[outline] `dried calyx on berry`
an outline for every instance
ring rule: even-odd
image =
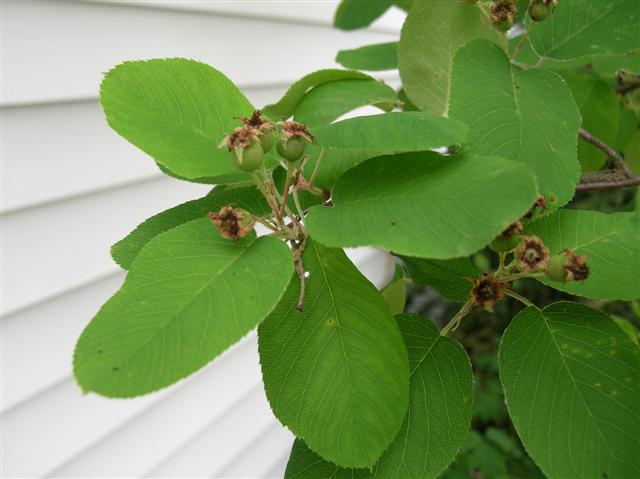
[[[541,213],[547,209],[545,200],[544,196],[539,195],[536,199],[532,207],[522,218],[523,221],[529,221],[535,218],[541,214]]]
[[[493,251],[500,253],[508,252],[514,249],[519,242],[519,235],[524,230],[521,222],[517,221],[511,225],[490,243],[489,246]]]
[[[245,210],[233,208],[230,204],[222,208],[219,212],[210,212],[208,215],[214,225],[218,230],[220,235],[228,239],[236,241],[250,233],[254,227],[255,221],[252,215]]]
[[[532,0],[529,6],[528,11],[529,16],[532,20],[537,22],[545,20],[555,9],[557,5],[557,0]]]
[[[515,0],[495,0],[490,9],[490,18],[493,25],[497,30],[504,32],[508,31],[513,25],[515,17],[517,13],[517,9],[515,5]]]
[[[276,125],[271,121],[262,116],[261,111],[257,110],[253,112],[252,117],[241,117],[240,119],[245,127],[253,129],[257,131],[257,137],[261,144],[262,148],[265,153],[269,152],[273,146],[275,133],[276,133]]]
[[[235,165],[242,171],[251,172],[259,168],[264,163],[264,153],[263,148],[259,140],[259,130],[246,125],[244,126],[235,128],[231,134],[226,136],[220,146],[226,145],[231,153]]]
[[[565,249],[561,254],[551,257],[549,261],[547,270],[544,274],[551,280],[565,283],[571,281],[584,281],[589,275],[590,270],[586,263],[588,255],[577,256],[573,250]]]
[[[501,281],[493,274],[483,274],[482,278],[468,278],[472,285],[471,297],[472,297],[477,305],[486,310],[492,312],[494,305],[505,297],[507,285]]]
[[[277,150],[281,157],[290,162],[295,162],[301,158],[305,150],[307,144],[313,143],[314,139],[313,135],[309,132],[305,125],[294,121],[286,121],[283,125],[277,146]]]
[[[515,258],[517,262],[517,266],[520,271],[529,273],[539,271],[545,271],[549,260],[549,251],[540,238],[532,235],[530,236],[520,236],[520,242],[514,252]]]

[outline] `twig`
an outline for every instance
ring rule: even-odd
[[[319,155],[313,170],[310,178],[308,182],[309,187],[313,187],[313,183],[317,175],[319,168],[321,162],[323,158],[325,150],[324,148],[321,148]]]
[[[527,39],[528,39],[529,31],[535,24],[533,24],[529,26],[529,27],[522,36],[521,40],[518,43],[510,57],[510,61],[513,61],[523,47]]]
[[[520,295],[514,291],[509,289],[506,289],[506,295],[511,297],[521,302],[527,306],[532,306],[536,306],[526,298]]]
[[[616,93],[620,95],[625,95],[636,90],[636,89],[640,88],[640,80],[637,80],[626,84],[622,84],[617,87],[616,88]]]
[[[586,191],[603,190],[634,187],[640,186],[640,177],[636,176],[636,177],[628,179],[615,180],[596,182],[582,182],[577,185],[576,188],[577,191]]]
[[[291,180],[292,175],[291,168],[287,166],[287,173],[284,187],[282,195],[282,199],[280,209],[280,215],[283,216],[288,199]]]
[[[601,140],[582,128],[579,129],[579,137],[583,140],[591,144],[605,153],[613,162],[615,167],[623,172],[626,178],[634,178],[634,173],[629,169],[621,155],[608,145]]]
[[[298,300],[296,306],[297,311],[301,312],[303,311],[305,294],[306,288],[305,274],[304,267],[301,256],[303,252],[306,245],[306,236],[303,241],[297,244],[293,242],[294,246],[294,259],[295,269],[300,279],[300,290]]]
[[[456,329],[463,317],[467,315],[471,310],[474,307],[475,301],[473,297],[469,297],[462,307],[447,324],[441,331],[440,334],[443,336],[447,335],[449,332]]]

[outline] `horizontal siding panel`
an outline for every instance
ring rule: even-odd
[[[2,3],[2,56],[1,97],[3,105],[95,98],[103,72],[126,59],[142,59],[156,57],[185,57],[197,59],[215,66],[242,87],[261,85],[286,85],[307,73],[320,68],[337,66],[334,61],[337,49],[355,47],[370,43],[392,41],[397,35],[367,31],[343,32],[328,27],[263,21],[259,19],[217,16],[193,12],[166,11],[161,9],[135,8],[112,4],[22,1]]]
[[[117,270],[109,253],[110,246],[130,231],[139,223],[149,216],[172,206],[205,194],[210,186],[178,181],[165,177],[141,184],[132,185],[84,197],[5,215],[0,218],[2,241],[0,248],[3,260],[0,267],[3,287],[2,315],[7,314],[84,284]]]
[[[155,467],[165,458],[175,453],[204,430],[212,428],[231,435],[238,429],[223,430],[219,425],[223,418],[232,413],[240,402],[250,399],[251,407],[263,412],[261,421],[274,425],[276,421],[272,414],[261,403],[267,400],[254,392],[262,390],[257,351],[256,333],[251,333],[245,340],[163,398],[141,412],[134,418],[94,444],[80,451],[66,462],[47,474],[51,477],[138,477]],[[227,457],[213,450],[206,456],[211,463],[224,463]],[[260,430],[252,427],[242,431],[240,439],[251,442],[252,435],[258,436]]]
[[[128,142],[108,127],[97,99],[86,101],[68,102],[5,108],[1,109],[2,133],[3,140],[0,149],[3,160],[3,170],[1,180],[1,209],[2,213],[51,201],[55,201],[120,185],[162,176],[151,157]],[[245,92],[254,105],[259,107],[276,100],[283,94],[284,88],[250,89]]]
[[[162,8],[176,10],[196,11],[206,13],[213,13],[252,18],[257,18],[325,25],[332,25],[335,12],[341,0],[234,0],[140,0],[134,1],[124,0],[117,3],[145,7]],[[406,16],[405,12],[398,8],[392,7],[369,27],[368,30],[394,33],[399,31]],[[113,1],[102,1],[101,3],[116,3]]]

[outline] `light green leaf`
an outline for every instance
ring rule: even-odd
[[[311,89],[325,83],[339,80],[352,79],[372,79],[369,75],[355,71],[348,70],[326,69],[310,73],[294,83],[277,103],[268,105],[263,108],[263,113],[274,120],[283,120],[288,118],[293,115],[306,93]]]
[[[342,0],[335,14],[334,21],[334,26],[342,30],[350,31],[366,27],[368,26],[385,12],[394,2],[391,0]]]
[[[481,38],[495,42],[501,46],[506,47],[505,35],[498,32],[493,28],[487,15],[483,13],[479,4],[466,1],[438,0],[418,1],[411,9],[403,27],[398,48],[398,64],[403,86],[409,98],[424,111],[440,115],[446,114],[451,86],[451,73],[454,54],[462,46],[472,39]]]
[[[529,454],[549,478],[624,479],[640,476],[640,375],[640,350],[618,326],[606,315],[576,303],[565,302],[553,304],[541,311],[534,307],[528,307],[518,314],[504,333],[500,348],[500,376],[503,384],[507,406],[515,427]]]
[[[617,55],[596,56],[591,63],[594,71],[600,75],[606,77],[613,77],[620,71],[636,74],[640,74],[640,49],[629,52],[625,54]]]
[[[469,431],[473,390],[471,366],[464,348],[455,340],[441,336],[435,326],[428,319],[415,315],[398,315],[397,319],[408,349],[411,372],[409,408],[402,427],[390,447],[383,455],[372,471],[342,469],[324,460],[313,452],[299,438],[294,444],[285,475],[286,479],[314,479],[331,477],[336,479],[365,478],[436,478],[454,458],[464,441]]]
[[[129,269],[134,259],[145,245],[158,235],[189,221],[207,216],[208,212],[217,211],[230,203],[235,207],[244,209],[260,217],[271,210],[263,197],[254,187],[226,190],[217,188],[205,197],[187,202],[159,213],[149,218],[140,224],[130,233],[111,247],[111,254],[115,262],[125,269]]]
[[[314,88],[304,96],[296,110],[294,119],[304,124],[308,127],[327,125],[346,113],[363,106],[370,105],[378,106],[382,109],[388,111],[392,109],[397,100],[396,92],[390,87],[376,80],[360,80],[351,79],[347,80],[339,80],[322,84]]]
[[[582,116],[582,127],[606,143],[611,144],[616,139],[619,117],[619,100],[611,84],[591,75],[565,74],[564,78],[571,89]],[[578,141],[578,156],[582,165],[582,171],[594,171],[599,169],[607,158],[605,154],[594,146],[584,141]]]
[[[253,234],[234,242],[221,237],[207,217],[181,225],[155,237],[140,252],[133,262],[123,286],[100,310],[81,335],[74,354],[74,374],[84,391],[92,391],[108,397],[131,397],[151,392],[174,383],[201,368],[245,335],[270,313],[286,289],[293,272],[292,255],[285,243],[272,237],[262,237],[256,240]]]
[[[537,193],[533,177],[526,166],[495,157],[462,156],[444,157],[432,152],[424,152],[402,155],[374,158],[348,171],[336,183],[332,192],[333,207],[316,206],[310,210],[306,220],[308,231],[313,238],[326,245],[338,247],[370,245],[380,247],[401,255],[441,259],[467,256],[482,248],[508,226],[524,214],[534,202]]]
[[[525,233],[540,236],[552,255],[560,253],[565,248],[574,249],[578,255],[588,254],[587,264],[591,271],[588,278],[581,282],[558,283],[544,278],[539,279],[544,283],[557,289],[581,296],[612,300],[630,300],[640,297],[640,282],[637,275],[640,270],[640,231],[633,223],[634,213],[623,213],[605,214],[593,211],[561,210],[552,215],[546,216],[525,225]]]
[[[101,85],[100,100],[110,126],[123,137],[150,155],[159,163],[177,175],[187,178],[213,177],[238,173],[228,151],[218,147],[224,135],[239,125],[237,116],[251,116],[253,106],[227,77],[208,65],[191,60],[175,58],[128,62],[119,65],[107,73]]]
[[[351,263],[342,250],[327,248],[309,240],[302,258],[308,272],[303,312],[296,311],[300,280],[295,276],[277,309],[259,327],[259,352],[267,398],[278,419],[319,454],[337,464],[349,467],[371,467],[391,442],[400,428],[408,404],[409,374],[407,356],[399,329],[381,295]]]
[[[554,13],[544,21],[529,26],[529,40],[539,57],[565,61],[596,54],[608,55],[625,53],[638,47],[638,33],[640,29],[640,11],[637,0],[575,0],[571,1],[560,1]]]
[[[471,284],[467,277],[477,277],[478,272],[471,262],[470,258],[459,258],[447,260],[436,260],[401,256],[401,257],[408,269],[409,275],[414,283],[421,285],[429,285],[436,289],[441,295],[449,299],[460,302],[464,302],[467,298],[471,290]]]
[[[392,70],[397,68],[397,42],[391,42],[364,46],[356,49],[338,51],[336,62],[347,68],[359,70],[376,71]]]
[[[394,112],[384,114],[351,118],[322,127],[314,128],[312,132],[315,136],[316,142],[320,146],[333,148],[375,150],[381,153],[394,153],[414,151],[423,151],[439,147],[462,144],[466,136],[467,127],[464,123],[433,115],[420,112]]]
[[[468,146],[476,154],[496,155],[529,166],[537,177],[540,193],[544,195],[550,209],[558,208],[568,202],[573,196],[580,172],[580,166],[576,153],[580,114],[570,91],[561,78],[551,72],[533,69],[512,73],[508,57],[495,45],[486,41],[478,40],[469,43],[458,51],[454,59],[452,86],[449,113],[450,117],[469,123]]]
[[[310,178],[313,173],[316,169],[316,164],[322,151],[322,159],[314,180],[314,185],[321,188],[330,189],[340,176],[353,167],[372,157],[378,156],[381,154],[374,150],[350,149],[322,148],[317,145],[310,145],[306,151],[309,157],[304,169],[305,173],[305,178]]]

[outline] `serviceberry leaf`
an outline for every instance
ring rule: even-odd
[[[364,46],[356,49],[344,50],[339,51],[336,58],[336,62],[349,69],[372,71],[377,71],[392,70],[397,68],[397,42],[389,42]]]
[[[347,467],[371,467],[393,440],[402,423],[408,403],[409,375],[407,355],[398,326],[380,293],[353,265],[342,250],[328,248],[308,239],[302,259],[308,275],[303,312],[296,310],[301,281],[295,276],[278,306],[258,329],[260,359],[267,398],[276,417],[316,452],[336,464]]]
[[[184,224],[159,235],[147,243],[134,260],[123,286],[100,310],[83,332],[77,344],[74,356],[74,374],[82,389],[110,397],[131,397],[151,392],[172,384],[198,370],[239,340],[271,312],[286,289],[293,272],[293,260],[290,250],[281,240],[271,237],[256,238],[253,233],[237,241],[231,241],[221,237],[208,218],[201,218]]]
[[[562,301],[540,310],[532,306],[521,311],[513,320],[503,335],[499,353],[500,375],[504,390],[508,409],[514,425],[528,453],[548,477],[562,479],[572,477],[592,479],[639,477],[640,463],[637,459],[640,448],[640,375],[640,350],[609,316],[580,304]]]

